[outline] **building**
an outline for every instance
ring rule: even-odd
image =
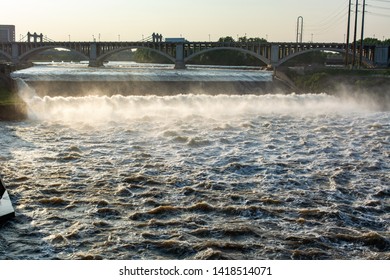
[[[15,42],[15,26],[13,25],[0,25],[0,42]]]

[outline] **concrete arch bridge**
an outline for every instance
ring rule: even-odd
[[[275,43],[269,42],[265,43],[247,42],[191,42],[178,40],[177,42],[153,42],[147,41],[139,42],[8,42],[0,43],[0,54],[9,62],[16,66],[28,61],[32,57],[36,54],[48,49],[59,48],[63,48],[77,52],[88,61],[91,67],[97,67],[102,66],[104,61],[108,59],[110,55],[124,50],[133,49],[145,49],[153,51],[162,55],[174,63],[176,69],[184,69],[187,62],[198,55],[211,51],[222,50],[236,50],[254,56],[263,63],[271,67],[276,67],[299,55],[309,52],[320,50],[338,52],[344,54],[348,51],[351,57],[353,53],[353,45],[346,46],[346,44],[340,43]],[[378,65],[387,66],[389,62],[389,52],[390,46],[364,46],[362,62],[372,67]],[[356,50],[356,57],[359,57],[358,50]]]

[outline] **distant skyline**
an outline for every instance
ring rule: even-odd
[[[94,39],[104,41],[137,41],[149,36],[154,32],[160,33],[165,37],[183,37],[192,41],[215,41],[222,37],[231,36],[235,39],[245,36],[250,37],[258,37],[273,41],[291,42],[296,40],[297,17],[302,16],[304,21],[303,41],[330,42],[345,42],[347,23],[348,0],[302,0],[298,1],[284,0],[183,0],[112,0],[108,1],[94,0],[70,0],[64,1],[42,0],[20,0],[18,1],[3,1],[0,5],[2,12],[0,24],[11,24],[16,26],[16,40],[30,32],[42,33],[51,39],[58,41],[90,41]],[[374,37],[381,40],[390,38],[390,0],[366,0],[365,37]],[[359,13],[358,35],[360,39],[361,12]],[[351,30],[353,31],[354,14],[352,14]]]

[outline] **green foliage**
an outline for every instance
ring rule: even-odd
[[[131,49],[127,49],[129,50],[124,50],[113,54],[108,57],[107,60],[112,61],[133,61],[133,55],[134,55]]]
[[[231,50],[213,50],[215,51],[210,51],[199,55],[193,58],[188,64],[212,65],[236,66],[256,66],[265,65],[261,61],[253,56],[244,53],[239,51]]]
[[[78,53],[73,51],[67,51],[55,49],[49,49],[33,56],[30,60],[33,61],[62,61],[66,62],[75,61],[81,61],[86,59]]]
[[[282,65],[287,66],[306,65],[315,64],[324,65],[326,62],[328,53],[321,51],[312,51],[314,52],[305,53],[297,56],[289,60],[285,63]]]
[[[170,64],[173,62],[169,60],[169,59],[159,54],[154,51],[145,49],[136,49],[138,50],[133,53],[133,58],[135,62],[142,63],[153,63]]]
[[[247,38],[245,35],[244,37],[240,37],[238,41],[241,42],[258,43],[267,43],[267,40],[266,40],[262,38],[257,37],[253,38]]]
[[[320,73],[316,73],[308,75],[299,76],[295,78],[295,82],[298,87],[304,89],[302,90],[308,91],[315,92],[322,88],[323,88],[323,84],[326,79],[329,75],[327,73],[323,72],[318,72]]]
[[[21,102],[20,98],[9,90],[1,85],[0,86],[0,105],[5,105],[16,104]]]
[[[383,43],[379,40],[380,39],[373,38],[366,38],[363,40],[363,44],[366,45],[379,45]],[[358,42],[359,44],[361,40],[359,40]]]
[[[377,38],[368,37],[363,40],[363,44],[369,46],[386,45],[390,45],[390,39],[382,40],[377,39]],[[360,45],[361,40],[356,40],[357,44]]]
[[[201,54],[192,59],[189,63],[191,64],[210,65],[238,66],[264,66],[263,62],[251,55],[244,53],[240,51],[230,50],[216,50]],[[238,42],[249,42],[265,43],[268,42],[264,39],[257,37],[253,38],[242,37],[238,39]],[[228,36],[219,38],[218,42],[236,42],[232,36]]]
[[[267,43],[267,40],[263,38],[256,37],[252,38],[247,38],[245,35],[244,37],[240,37],[238,38],[238,42],[242,42],[259,43]],[[236,42],[232,36],[226,36],[228,37],[223,37],[219,38],[218,42]]]
[[[234,37],[228,36],[227,37],[223,37],[219,38],[218,42],[234,42],[236,41],[232,38]]]

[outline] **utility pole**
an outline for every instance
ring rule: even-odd
[[[356,4],[355,21],[354,37],[354,41],[353,56],[353,60],[352,65],[355,66],[356,62],[356,58],[357,42],[357,30],[358,14],[358,10],[359,0],[356,0]]]
[[[351,5],[352,0],[349,0],[348,18],[347,29],[346,47],[346,51],[345,66],[347,67],[349,63],[349,44],[350,32],[350,28],[351,10]]]
[[[364,32],[364,28],[365,12],[365,0],[363,0],[362,18],[361,35],[360,49],[359,66],[360,67],[362,66],[363,52],[363,48]]]

